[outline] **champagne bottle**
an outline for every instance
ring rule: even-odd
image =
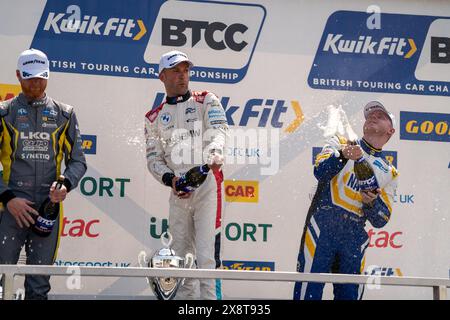
[[[356,176],[358,180],[359,186],[361,191],[369,191],[374,192],[379,186],[373,169],[367,160],[366,160],[364,156],[354,162],[354,171]]]
[[[208,173],[210,169],[206,163],[205,165],[193,167],[187,172],[178,180],[176,182],[175,189],[178,191],[191,192],[198,188],[206,179]]]
[[[45,237],[49,236],[51,233],[58,217],[60,204],[52,202],[49,197],[41,204],[41,205],[38,211],[40,215],[36,218],[35,223],[32,228],[33,231],[40,236]],[[62,175],[60,175],[57,180],[56,188],[59,189],[61,188],[64,182],[65,177]]]

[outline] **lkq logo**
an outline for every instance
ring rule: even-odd
[[[155,22],[144,56],[145,61],[151,64],[159,64],[159,57],[164,53],[174,49],[186,52],[190,57],[201,57],[198,62],[191,71],[191,79],[195,81],[201,81],[223,83],[237,83],[243,79],[247,71],[260,34],[267,13],[262,5],[218,2],[212,1],[167,1],[162,4]],[[218,54],[223,58],[217,59]]]
[[[450,142],[450,114],[438,113],[408,112],[406,111],[400,111],[400,140],[407,140],[432,141],[443,142]]]
[[[380,22],[378,28],[369,28],[368,20],[372,19],[372,14],[364,12],[344,11],[337,11],[330,16],[324,29],[308,79],[308,83],[312,88],[355,91],[449,96],[450,84],[450,18],[385,13],[379,14]]]
[[[259,5],[205,1],[176,1],[156,0],[148,1],[130,0],[125,4],[120,0],[103,1],[99,0],[78,0],[75,4],[68,0],[48,0],[31,46],[39,48],[51,57],[50,66],[52,71],[61,72],[158,79],[159,58],[163,53],[176,49],[183,51],[192,57],[196,57],[191,75],[191,80],[224,83],[236,83],[243,79],[247,71],[262,28],[266,13],[265,8]],[[219,52],[223,59],[216,59]],[[78,48],[75,53],[73,46]]]
[[[222,264],[223,269],[228,270],[238,270],[259,271],[275,271],[275,262],[263,261],[244,261],[228,260],[224,260],[223,259]]]

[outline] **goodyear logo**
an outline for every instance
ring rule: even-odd
[[[259,200],[259,181],[232,180],[224,180],[225,192],[225,200],[228,202],[238,202],[257,203]]]
[[[450,114],[438,113],[430,113],[414,112],[400,111],[400,139],[407,140],[433,141],[444,142],[450,142]]]
[[[85,154],[96,154],[97,136],[95,135],[81,135],[82,141],[82,148]]]
[[[387,162],[391,164],[396,168],[398,168],[397,165],[398,156],[397,155],[397,151],[385,151],[383,150],[381,154],[381,155]],[[313,166],[315,164],[315,160],[318,154],[322,151],[322,147],[313,147],[312,154],[312,162]],[[381,166],[383,171],[387,169],[385,167],[383,164],[379,163],[378,162],[378,166]]]
[[[224,260],[222,261],[223,269],[228,270],[243,270],[264,271],[275,271],[275,262],[259,261],[240,261],[228,260]]]
[[[18,95],[21,91],[21,86],[19,85],[4,84],[0,84],[0,101],[5,101],[13,98]]]
[[[318,89],[391,93],[399,93],[450,96],[450,50],[448,44],[450,44],[450,18],[401,14],[383,13],[380,18],[384,27],[380,29],[369,29],[366,24],[372,15],[365,12],[347,11],[341,10],[331,14],[326,23],[308,78],[308,83],[310,87]]]
[[[76,0],[48,0],[36,30],[31,46],[43,50],[51,58],[50,65],[52,72],[60,72],[158,79],[159,58],[162,54],[175,49],[188,52],[193,57],[202,55],[203,59],[194,65],[191,71],[191,80],[224,83],[235,83],[241,81],[247,73],[267,13],[263,6],[246,3],[242,4],[211,1],[177,1],[155,0],[150,1],[132,0]],[[223,59],[215,58],[219,52]]]

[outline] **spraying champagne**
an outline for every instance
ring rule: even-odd
[[[352,128],[345,112],[341,106],[337,107],[331,105],[327,107],[328,114],[327,125],[321,128],[324,132],[324,137],[329,138],[338,134],[346,137],[351,145],[356,145],[357,143],[358,137]],[[358,183],[361,191],[369,191],[373,192],[380,187],[375,176],[374,170],[367,160],[363,156],[354,162],[354,172],[358,180]],[[335,153],[339,153],[337,149]]]

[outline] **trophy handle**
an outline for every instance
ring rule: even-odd
[[[145,251],[141,251],[138,255],[138,263],[140,267],[144,268],[149,267],[149,262],[150,262],[147,258]],[[151,278],[147,277],[146,278],[147,284],[150,285],[151,285]]]
[[[141,251],[138,255],[138,263],[140,267],[148,267],[149,260],[147,260],[147,257],[145,251]]]
[[[187,253],[185,256],[185,268],[191,269],[194,264],[194,255],[191,253]]]

